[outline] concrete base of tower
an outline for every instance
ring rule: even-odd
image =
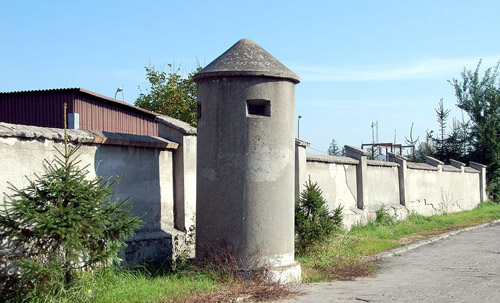
[[[301,267],[298,262],[294,262],[290,265],[271,267],[267,269],[266,275],[269,280],[273,282],[277,282],[281,284],[298,284],[302,282],[301,271]]]

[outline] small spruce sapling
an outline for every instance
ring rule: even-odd
[[[333,212],[329,210],[326,200],[322,197],[322,191],[319,187],[317,182],[313,182],[309,179],[305,184],[305,188],[301,193],[299,198],[296,202],[295,209],[295,246],[297,253],[302,254],[306,253],[309,248],[333,235],[340,228],[342,221],[342,211],[343,207],[340,204]]]
[[[64,132],[64,151],[57,150],[59,154],[53,162],[44,161],[45,171],[44,175],[36,175],[25,188],[20,189],[9,183],[9,188],[13,193],[4,197],[4,205],[0,210],[0,239],[6,242],[11,252],[5,261],[17,268],[9,278],[3,277],[1,281],[9,281],[23,291],[33,289],[52,290],[67,286],[78,277],[78,271],[84,269],[88,270],[100,266],[105,266],[115,259],[126,238],[133,235],[135,229],[142,225],[139,217],[130,216],[130,205],[126,203],[128,199],[120,201],[110,199],[114,192],[112,188],[114,182],[101,178],[87,178],[87,167],[80,168],[77,152],[81,146],[72,147],[68,142],[66,126]],[[65,127],[66,125],[66,103],[65,105]],[[2,288],[6,287],[5,282]]]

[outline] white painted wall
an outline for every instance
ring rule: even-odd
[[[480,171],[469,168],[465,169],[449,168],[443,172],[443,166],[436,167],[426,164],[408,164],[404,171],[406,176],[403,181],[406,191],[407,205],[401,205],[400,186],[399,174],[401,170],[399,164],[376,161],[369,161],[365,169],[356,170],[356,160],[344,157],[337,157],[308,155],[304,172],[299,170],[304,166],[297,166],[296,176],[304,175],[310,176],[312,181],[318,183],[331,211],[339,205],[344,205],[343,227],[347,229],[356,224],[364,224],[375,218],[375,211],[383,207],[390,213],[402,219],[413,212],[425,215],[429,215],[446,212],[453,212],[472,209],[481,202],[481,176]],[[357,207],[357,180],[361,179],[356,174],[364,171],[364,186],[363,190],[364,200],[363,210]]]

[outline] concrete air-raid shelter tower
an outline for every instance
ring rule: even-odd
[[[234,256],[241,267],[250,271],[264,267],[269,268],[270,278],[284,283],[300,281],[300,266],[294,259],[294,150],[295,84],[299,83],[300,78],[253,41],[245,39],[239,41],[193,77],[198,86],[197,190],[196,223],[196,258],[205,258],[210,251],[216,251],[224,247],[234,252]]]

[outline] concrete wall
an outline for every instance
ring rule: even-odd
[[[346,146],[346,150],[351,157],[321,156],[309,154],[305,157],[297,157],[297,161],[307,162],[296,164],[296,183],[305,176],[318,183],[331,211],[340,205],[344,206],[343,213],[343,226],[347,229],[356,224],[364,224],[375,218],[375,211],[383,207],[392,215],[402,219],[413,212],[428,215],[472,209],[485,199],[485,167],[476,163],[471,163],[471,168],[457,161],[451,160],[452,165],[445,165],[441,162],[434,159],[429,159],[427,164],[407,162],[403,157],[392,155],[391,162],[374,161],[366,160],[366,153],[356,148]],[[306,142],[301,141],[296,145],[306,148]],[[295,191],[299,192],[303,190],[303,181],[301,186]]]
[[[89,178],[100,176],[114,178],[118,176],[119,182],[116,186],[117,196],[123,199],[130,196],[133,214],[144,214],[145,225],[129,242],[129,246],[121,255],[129,260],[163,260],[172,255],[172,238],[191,226],[195,219],[196,183],[196,129],[166,119],[159,128],[164,138],[181,142],[179,146],[162,143],[156,148],[159,139],[137,136],[132,141],[97,138],[95,133],[79,130],[69,130],[68,135],[72,144],[81,143],[80,154],[81,166],[87,166]],[[297,140],[295,153],[295,194],[297,198],[308,178],[319,184],[331,210],[343,205],[344,225],[346,229],[356,224],[362,224],[375,217],[373,213],[383,205],[390,213],[402,218],[412,212],[427,215],[471,209],[486,198],[485,166],[471,162],[469,167],[456,161],[451,161],[453,166],[431,159],[427,164],[407,162],[404,158],[393,156],[393,162],[366,161],[364,168],[360,166],[364,156],[363,151],[357,151],[357,159],[349,157],[335,157],[306,154],[307,142]],[[0,194],[9,193],[7,181],[20,189],[28,184],[27,176],[31,178],[44,172],[43,160],[52,161],[57,153],[56,148],[62,149],[62,130],[0,123]],[[360,194],[363,195],[363,204],[360,208]]]
[[[174,180],[175,194],[174,198],[175,202],[174,211],[174,227],[180,230],[189,230],[190,227],[195,225],[196,209],[196,182],[197,132],[196,128],[192,127],[187,123],[168,117],[165,116],[156,118],[159,123],[159,136],[166,138],[179,143],[179,147],[173,151],[174,163]]]
[[[72,145],[78,143],[82,144],[78,152],[81,168],[85,167],[88,172],[88,178],[93,178],[97,176],[118,180],[114,188],[116,192],[115,198],[124,199],[130,197],[129,202],[132,206],[132,214],[137,215],[143,215],[144,226],[136,231],[136,235],[127,242],[131,243],[121,255],[133,262],[148,260],[161,262],[172,256],[172,238],[179,233],[174,227],[174,164],[173,149],[142,147],[136,145],[152,145],[141,141],[133,142],[128,142],[128,146],[120,145],[95,144],[93,135],[85,131],[68,130]],[[63,150],[64,146],[62,140],[63,134],[61,129],[52,129],[28,126],[22,126],[0,123],[0,162],[2,166],[0,177],[0,192],[3,202],[3,194],[12,192],[8,190],[8,182],[20,189],[28,184],[27,178],[34,179],[36,174],[41,175],[45,172],[43,164],[45,160],[51,162],[57,154],[57,150]],[[154,140],[149,136],[136,139]]]
[[[323,192],[323,196],[328,202],[329,209],[334,209],[341,205],[343,206],[345,210],[357,208],[356,175],[356,161],[348,158],[343,159],[339,158],[308,155],[307,160],[307,175],[311,180],[313,182],[317,182]]]
[[[368,161],[366,172],[366,181],[365,206],[368,210],[373,211],[379,209],[384,205],[399,204],[399,192],[398,173],[397,164],[389,162],[375,161]]]
[[[454,170],[450,168],[434,167],[422,165],[409,164],[407,172],[408,203],[407,206],[409,210],[426,215],[430,215],[445,212],[452,212],[472,209],[481,201],[480,192],[480,179],[481,175],[478,171],[470,169],[466,171]]]

